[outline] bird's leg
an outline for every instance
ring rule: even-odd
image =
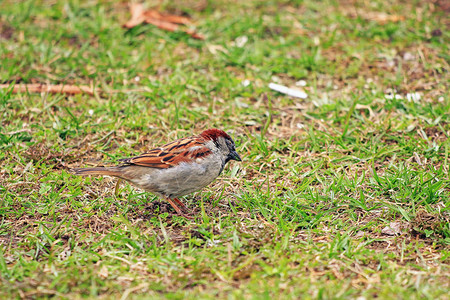
[[[183,213],[181,209],[178,207],[176,203],[177,203],[185,209],[187,209],[186,208],[182,202],[181,204],[181,201],[175,198],[173,200],[168,197],[165,197],[165,198],[175,210],[178,214],[185,217],[189,219],[193,219],[194,218]]]
[[[174,198],[173,200],[185,213],[189,212],[188,208],[177,198]]]
[[[175,210],[178,214],[182,215],[184,213],[181,210],[176,204],[173,200],[167,197],[166,198],[166,199]]]

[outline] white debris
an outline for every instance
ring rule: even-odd
[[[403,59],[406,61],[413,61],[415,58],[415,56],[409,52],[405,52],[403,56]]]
[[[92,116],[94,112],[91,108],[88,112],[89,115]]]
[[[416,125],[415,124],[411,124],[406,128],[406,132],[410,132],[415,129]]]
[[[242,98],[236,98],[235,101],[237,106],[241,108],[247,108],[250,106],[246,103],[241,101],[241,99],[244,99]]]
[[[305,99],[308,97],[306,93],[302,91],[286,87],[286,86],[281,85],[273,83],[269,83],[269,88],[276,91],[286,95],[298,98]]]
[[[416,103],[420,101],[421,97],[421,95],[419,93],[415,92],[413,93],[409,93],[406,95],[406,99],[410,102],[415,101],[413,102],[417,102]]]
[[[389,226],[386,226],[386,227],[382,229],[381,233],[392,236],[396,235],[400,235],[401,233],[401,223],[399,222],[390,222]]]
[[[395,61],[390,59],[389,58],[386,62],[386,64],[389,68],[393,68],[395,65]]]
[[[104,279],[108,278],[109,274],[108,269],[106,266],[107,265],[103,265],[101,269],[97,272],[97,274],[100,278]]]
[[[133,79],[137,82],[141,81],[140,80],[140,77],[138,76],[137,76]]]
[[[221,241],[215,240],[208,240],[206,244],[208,248],[209,247],[214,247],[220,244],[218,243]]]
[[[386,99],[390,100],[395,98],[396,99],[403,99],[403,97],[401,95],[397,94],[385,94],[385,99]]]
[[[364,237],[365,235],[364,231],[359,231],[355,234],[354,238],[356,239]]]
[[[318,36],[314,36],[313,41],[313,42],[315,46],[319,46],[320,44],[320,40]]]
[[[279,83],[281,81],[280,78],[274,75],[274,76],[271,77],[271,80],[274,82]]]
[[[365,89],[370,89],[371,85],[369,84],[373,83],[373,79],[369,77],[369,78],[366,79],[366,82],[364,86]]]
[[[332,102],[329,99],[327,94],[323,94],[321,98],[317,98],[317,99],[312,101],[313,104],[317,107],[319,107],[323,105],[329,104]]]
[[[249,81],[251,80],[246,80],[248,79],[244,80],[240,83],[245,87],[249,86],[251,82]]]
[[[223,47],[224,46],[218,45],[208,44],[207,47],[208,51],[212,54],[215,55],[219,52],[228,53],[228,50]]]
[[[235,46],[239,48],[242,48],[248,41],[248,37],[246,36],[241,36],[235,39]]]
[[[422,161],[421,161],[420,157],[417,152],[413,152],[413,155],[416,162],[420,165],[422,165]]]
[[[298,86],[303,87],[307,85],[307,84],[305,80],[300,80],[296,82],[295,85]]]

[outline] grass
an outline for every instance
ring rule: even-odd
[[[446,26],[446,8],[443,1],[402,2],[372,1],[301,1],[194,1],[160,2],[162,11],[189,15],[206,39],[199,42],[182,33],[168,33],[147,24],[126,30],[120,26],[129,18],[127,3],[112,1],[4,1],[0,3],[0,80],[4,83],[40,83],[93,85],[103,91],[92,95],[13,94],[10,89],[0,90],[0,274],[1,298],[166,298],[295,299],[300,298],[337,299],[357,298],[448,299],[450,267],[450,190],[449,167],[450,101],[448,95],[449,33]],[[114,163],[117,159],[141,153],[147,149],[212,127],[224,128],[233,135],[244,162],[230,164],[212,185],[182,199],[197,217],[193,221],[177,216],[166,202],[123,183],[115,194],[113,178],[77,178],[67,171],[72,167]],[[307,100],[293,99],[267,89],[270,81],[293,87],[298,80],[306,81]],[[418,93],[421,99],[411,100],[412,93]]]

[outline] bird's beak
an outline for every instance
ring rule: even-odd
[[[232,151],[232,153],[231,151],[229,155],[230,159],[232,159],[238,161],[242,161],[242,160],[239,155],[236,151]]]

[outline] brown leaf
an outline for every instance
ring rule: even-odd
[[[146,18],[145,13],[145,11],[143,5],[139,3],[131,3],[130,6],[131,18],[128,22],[123,25],[126,28],[132,28],[144,22]]]
[[[192,37],[194,38],[203,40],[204,36],[198,33],[197,33],[193,30],[184,28],[180,28],[180,26],[176,24],[162,20],[155,19],[151,18],[144,20],[148,23],[158,27],[159,28],[164,30],[173,32],[179,30],[184,32],[188,34]]]
[[[391,22],[395,23],[400,22],[405,20],[405,17],[401,15],[389,14],[388,14],[384,12],[362,11],[357,11],[355,12],[351,11],[353,12],[348,12],[345,14],[353,18],[360,17],[366,20],[375,21],[382,25]]]
[[[97,272],[98,276],[103,279],[107,279],[109,275],[108,269],[104,264],[101,269]]]
[[[402,227],[402,223],[398,222],[390,222],[389,226],[384,227],[381,232],[383,234],[393,236],[402,234],[401,233]]]
[[[126,28],[132,28],[144,22],[154,25],[161,29],[172,32],[177,31],[182,31],[194,38],[203,40],[204,36],[198,33],[191,29],[186,28],[182,28],[177,24],[187,25],[192,24],[189,18],[175,15],[166,14],[162,14],[156,10],[152,9],[148,10],[144,10],[143,5],[135,3],[130,4],[131,19],[123,25]]]
[[[189,19],[189,18],[176,15],[162,14],[157,11],[152,9],[152,10],[145,11],[144,14],[146,18],[151,18],[169,22],[171,23],[188,25],[192,23]]]
[[[399,22],[405,20],[405,17],[400,15],[393,15],[387,14],[383,12],[370,12],[363,16],[367,19],[376,21],[381,24],[385,24],[389,22]]]
[[[172,23],[162,20],[151,18],[149,18],[145,20],[145,22],[151,24],[160,28],[161,29],[173,32],[179,29],[179,26],[176,24]]]
[[[95,90],[88,86],[81,85],[77,86],[73,85],[67,85],[59,84],[55,85],[41,84],[16,84],[13,88],[12,93],[22,93],[26,92],[33,93],[40,93],[44,92],[54,94],[65,94],[72,95],[84,93],[91,95],[93,95]],[[10,84],[0,84],[0,89],[8,89],[10,86]]]

